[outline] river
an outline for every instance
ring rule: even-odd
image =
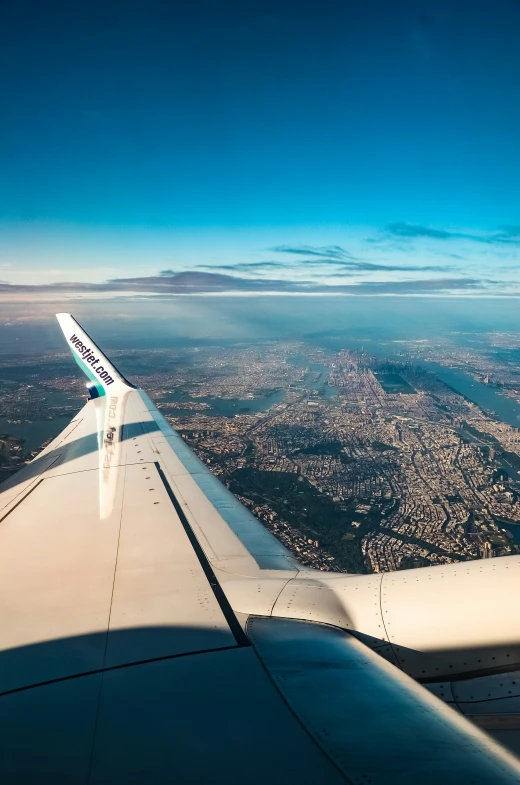
[[[442,365],[434,362],[421,361],[416,364],[435,373],[437,377],[461,394],[487,412],[491,412],[501,421],[515,427],[520,427],[520,404],[500,394],[494,389],[483,383],[476,380],[467,372],[461,369]],[[498,525],[510,533],[514,542],[520,545],[520,525],[510,524],[497,521]],[[508,473],[511,478],[516,474],[516,480],[520,473],[504,459],[496,456],[496,460]]]
[[[0,417],[0,433],[4,434],[8,434],[24,441],[23,447],[27,450],[35,450],[40,448],[43,443],[49,439],[54,438],[72,421],[70,416],[63,417],[57,417],[51,420],[42,420],[28,421],[18,424],[10,422],[5,418]]]
[[[467,372],[461,369],[442,365],[438,363],[429,361],[417,361],[417,365],[435,373],[437,377],[487,412],[493,412],[499,420],[515,427],[520,427],[520,404],[509,398],[499,394],[497,390],[475,379]]]
[[[474,379],[472,375],[462,369],[445,365],[432,361],[413,359],[414,364],[427,370],[431,370],[443,381],[459,393],[476,404],[487,412],[493,412],[499,420],[515,427],[520,427],[520,404],[509,398],[500,394],[496,389]],[[393,359],[399,363],[410,358],[403,357],[400,345],[387,341],[378,341],[368,337],[365,342],[365,349],[372,355],[382,359]],[[342,336],[340,340],[325,340],[321,342],[321,346],[335,352],[342,346],[352,349],[359,349],[361,345],[360,340]]]
[[[285,389],[280,389],[263,397],[240,399],[236,398],[232,399],[205,397],[192,397],[182,392],[176,392],[165,396],[162,400],[169,402],[181,401],[203,403],[207,404],[210,408],[202,410],[203,414],[232,417],[238,414],[264,412],[283,401],[285,397]],[[303,356],[289,356],[288,363],[304,369],[306,373],[301,385],[302,389],[319,391],[321,397],[328,401],[336,396],[337,388],[328,385],[327,381],[330,373],[330,367],[324,364],[312,362],[307,362]],[[180,407],[168,409],[167,413],[173,416],[182,417],[197,413],[196,411]]]
[[[9,422],[7,417],[0,417],[0,433],[8,434],[24,441],[24,450],[38,450],[43,443],[49,439],[54,438],[70,423],[72,415],[56,416],[51,419],[37,419],[25,421],[18,423]],[[73,407],[75,411],[79,411],[87,399],[70,396],[60,391],[45,391],[45,398],[49,407]]]
[[[502,522],[497,521],[497,524],[502,528],[508,531],[512,536],[512,538],[515,543],[520,545],[520,525],[510,524],[506,524]]]
[[[319,390],[320,396],[326,400],[331,400],[336,397],[338,388],[327,384],[331,369],[330,366],[322,363],[312,362],[306,361],[305,357],[301,355],[290,355],[287,359],[288,364],[296,366],[306,370],[307,372],[301,384],[302,388],[310,390]],[[314,380],[315,374],[319,374]]]

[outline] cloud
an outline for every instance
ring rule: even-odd
[[[479,279],[465,278],[440,278],[438,279],[415,280],[409,281],[375,282],[364,282],[361,286],[367,291],[364,293],[378,293],[382,294],[397,293],[419,293],[424,294],[430,292],[449,292],[465,290],[475,290],[481,287],[483,282]]]
[[[331,294],[410,294],[443,293],[449,294],[455,291],[473,290],[477,291],[484,283],[480,280],[469,278],[442,278],[402,281],[375,281],[346,284],[326,284],[313,281],[299,281],[251,278],[196,271],[187,271],[170,275],[162,275],[113,279],[101,284],[67,282],[42,285],[22,285],[0,284],[0,293],[32,296],[40,294],[66,295],[77,294],[126,293],[130,295],[158,295],[244,293]]]
[[[329,266],[337,267],[355,272],[411,272],[415,271],[438,272],[449,272],[454,268],[444,265],[418,265],[388,264],[373,262],[354,256],[339,245],[319,246],[302,245],[298,246],[280,245],[270,249],[271,251],[293,255],[311,257],[311,258],[298,259],[298,263],[310,266],[322,267]],[[367,240],[367,242],[377,242],[374,240]]]
[[[354,266],[344,266],[331,272],[327,273],[327,278],[332,277],[349,277],[364,272],[385,272],[390,273],[394,272],[409,273],[421,273],[425,272],[446,273],[453,272],[455,268],[449,265],[422,265],[418,266],[414,265],[372,264],[367,263]]]
[[[336,245],[322,246],[316,246],[302,245],[298,246],[280,245],[270,249],[272,252],[296,255],[314,256],[325,259],[336,259],[340,260],[347,259],[355,259],[357,258],[340,246]]]
[[[360,261],[349,261],[311,258],[298,260],[299,265],[303,264],[307,267],[317,268],[310,273],[314,275],[320,272],[328,277],[332,275],[350,275],[360,272],[416,272],[420,271],[437,272],[448,272],[452,270],[452,266],[440,265],[409,265],[383,264]],[[285,264],[280,262],[255,262],[253,263],[243,263],[216,265],[196,265],[195,269],[212,271],[217,269],[229,272],[252,273],[263,270],[274,270],[279,269],[290,271],[294,266],[289,267]],[[324,272],[327,267],[340,268],[341,272]],[[174,275],[173,271],[163,271],[160,275]]]
[[[456,232],[420,225],[403,222],[399,222],[387,226],[385,232],[392,237],[407,238],[426,238],[446,241],[462,239],[484,244],[520,244],[520,227],[510,226],[490,234],[478,234],[462,232]]]
[[[350,263],[344,262],[341,267],[358,272],[386,271],[393,272],[420,272],[424,271],[431,272],[448,272],[454,269],[450,266],[440,265],[419,265],[383,264],[367,262],[354,262]]]
[[[267,261],[263,262],[241,263],[222,265],[196,265],[196,269],[213,270],[217,269],[222,270],[231,271],[246,272],[265,269],[284,269],[285,265],[282,262]]]
[[[419,225],[404,223],[394,223],[386,228],[386,231],[390,234],[401,237],[427,237],[437,239],[449,239],[456,236],[445,230],[441,230]]]

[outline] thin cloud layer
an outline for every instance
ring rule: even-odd
[[[457,232],[420,225],[402,222],[389,225],[386,229],[386,234],[394,237],[405,238],[427,238],[437,240],[467,240],[478,243],[490,245],[497,244],[520,244],[520,227],[512,226],[504,228],[496,232],[485,234],[481,234],[461,232]]]
[[[249,293],[324,294],[410,294],[449,293],[474,290],[483,284],[478,279],[466,278],[442,278],[401,281],[368,281],[346,285],[322,284],[310,281],[297,281],[273,279],[252,279],[221,274],[189,271],[167,275],[164,270],[159,275],[153,276],[113,279],[99,284],[74,282],[43,285],[22,285],[0,284],[0,293],[5,295],[14,294],[24,294],[33,296],[39,294],[107,293],[160,294],[166,295],[191,294]]]
[[[197,265],[195,269],[212,270],[222,270],[248,273],[265,270],[285,269],[285,265],[283,263],[271,261],[267,261],[263,262],[237,263],[236,264],[208,265]]]
[[[318,247],[307,245],[294,246],[284,245],[279,245],[268,250],[278,253],[296,255],[315,256],[324,259],[336,259],[340,260],[347,259],[357,259],[351,254],[339,245],[331,245]]]
[[[338,267],[352,271],[363,272],[446,272],[453,270],[451,266],[433,264],[417,265],[375,262],[357,257],[338,245],[317,247],[308,245],[296,246],[283,246],[272,247],[272,251],[297,257],[298,263],[308,266]],[[301,256],[310,257],[301,260]]]

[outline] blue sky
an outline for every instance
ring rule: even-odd
[[[231,277],[230,291],[262,290],[305,291],[326,286],[338,292],[361,293],[515,294],[520,291],[520,103],[517,98],[520,81],[520,3],[515,0],[374,2],[279,0],[220,2],[27,2],[22,0],[2,7],[0,162],[0,279],[5,293],[12,286],[52,287],[58,283],[105,284],[106,291],[175,291],[175,275],[189,271],[195,290],[214,289],[208,272]]]

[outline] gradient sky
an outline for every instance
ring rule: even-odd
[[[100,283],[112,279],[136,279],[135,291],[149,291],[139,279],[184,271],[213,272],[265,283],[265,291],[276,290],[277,281],[356,287],[374,287],[374,292],[520,294],[520,2],[516,0],[436,1],[261,0],[166,2],[77,2],[6,0],[0,10],[0,279],[9,284]]]

